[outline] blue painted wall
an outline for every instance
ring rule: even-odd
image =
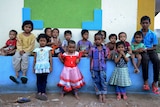
[[[0,66],[1,64],[0,71],[0,93],[25,93],[36,92],[36,75],[33,73],[32,68],[33,63],[33,59],[32,55],[29,59],[30,62],[27,74],[28,78],[29,79],[27,84],[21,84],[23,83],[17,84],[13,83],[9,78],[10,75],[15,75],[14,69],[12,63],[12,57],[10,56],[0,56]],[[61,88],[57,87],[57,84],[59,81],[60,74],[63,67],[63,65],[59,60],[58,58],[53,58],[53,72],[50,73],[48,77],[47,90],[47,92],[59,92]],[[90,63],[89,58],[82,58],[78,66],[79,66],[80,69],[84,77],[84,79],[86,83],[86,85],[78,91],[82,92],[95,93],[91,76],[89,69],[90,68],[89,65]],[[142,89],[143,84],[142,73],[141,71],[139,74],[135,74],[133,71],[133,67],[130,61],[129,63],[128,63],[129,67],[129,72],[132,82],[132,86],[131,86],[127,88],[128,93],[140,93],[144,92]],[[107,79],[108,81],[114,69],[115,65],[113,61],[107,61],[107,65],[106,63],[107,69]],[[149,81],[151,85],[153,78],[152,68],[152,64],[150,62],[149,71]],[[108,92],[110,93],[114,93],[114,87],[109,85],[108,88]]]

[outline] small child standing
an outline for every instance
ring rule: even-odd
[[[68,51],[66,49],[68,45],[68,41],[72,38],[72,32],[70,30],[66,30],[64,33],[65,40],[63,40],[62,45],[63,50],[66,51]]]
[[[61,97],[64,97],[65,92],[68,92],[73,91],[76,98],[79,99],[78,93],[78,89],[82,87],[85,84],[83,80],[83,77],[77,65],[80,61],[81,55],[81,53],[77,52],[76,49],[76,45],[75,41],[71,40],[68,41],[67,51],[64,53],[63,54],[59,54],[59,58],[64,65],[64,67],[62,71],[60,76],[60,80],[58,84],[59,87],[62,87]]]
[[[128,56],[129,57],[130,55],[132,63],[134,67],[134,72],[137,73],[139,72],[139,70],[134,60],[135,57],[132,55],[132,50],[129,42],[126,41],[127,37],[127,34],[124,32],[120,32],[118,36],[120,41],[123,41],[125,45],[125,52]]]
[[[77,50],[79,51],[83,51],[83,55],[81,56],[87,57],[90,49],[92,47],[92,43],[88,40],[89,33],[87,29],[86,31],[85,29],[81,31],[82,39],[83,40],[78,41],[77,46]]]
[[[115,34],[110,34],[109,37],[110,42],[109,42],[105,45],[109,48],[110,52],[109,59],[114,60],[115,55],[116,51],[116,47],[117,35]]]
[[[19,34],[18,33],[17,40],[17,50],[14,56],[13,57],[13,65],[15,70],[16,76],[14,77],[15,76],[10,76],[10,78],[13,82],[18,83],[20,82],[17,80],[19,76],[19,72],[20,70],[22,71],[22,75],[21,80],[23,84],[26,84],[28,80],[26,76],[26,71],[27,73],[29,63],[28,56],[30,55],[34,48],[35,44],[35,38],[34,34],[31,33],[31,32],[33,29],[33,23],[29,20],[25,20],[27,21],[24,21],[22,26],[22,30],[24,30],[24,32],[23,32]]]
[[[129,59],[130,58],[126,57],[125,50],[125,46],[124,42],[120,41],[116,43],[117,53],[117,54],[114,61],[115,61],[116,65],[116,67],[113,73],[112,74],[112,75],[109,82],[111,86],[112,85],[115,85],[117,96],[117,100],[120,100],[121,99],[121,95],[122,95],[124,100],[128,99],[127,98],[126,91],[126,87],[131,85],[131,82],[128,71],[128,67],[127,63]]]
[[[135,58],[136,57],[138,61],[137,62],[137,66],[139,69],[139,67],[141,63],[142,55],[141,57],[141,52],[139,50],[143,49],[143,52],[145,52],[146,47],[145,46],[142,42],[143,38],[143,35],[141,31],[137,31],[136,33],[135,31],[134,38],[135,41],[131,44],[131,48],[133,53],[132,52],[132,57]]]
[[[6,45],[1,48],[0,51],[0,55],[8,56],[9,55],[14,55],[16,51],[16,45],[17,39],[16,41],[17,31],[13,30],[10,30],[9,34],[9,38],[6,43]]]
[[[90,59],[90,69],[92,74],[92,78],[93,80],[96,93],[96,95],[100,96],[99,97],[99,101],[101,102],[104,102],[105,104],[106,100],[106,96],[105,96],[107,93],[107,85],[106,68],[106,61],[109,54],[109,49],[105,47],[107,46],[102,45],[102,43],[103,37],[101,33],[96,33],[94,36],[94,40],[95,44],[91,49],[89,53]]]
[[[42,100],[47,100],[46,91],[47,77],[50,72],[52,72],[52,58],[51,49],[53,48],[46,46],[46,45],[48,41],[47,35],[43,34],[41,34],[37,37],[37,41],[40,45],[40,47],[35,49],[34,49],[33,53],[34,51],[34,66],[33,64],[34,73],[36,74],[37,78],[37,93],[36,98]]]

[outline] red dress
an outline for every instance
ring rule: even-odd
[[[81,88],[85,84],[83,80],[83,77],[78,67],[77,68],[76,60],[77,58],[81,58],[79,57],[81,56],[79,52],[75,52],[74,54],[70,55],[66,54],[68,53],[61,54],[62,59],[63,57],[64,63],[64,67],[62,71],[60,76],[60,80],[58,84],[59,87],[63,87],[63,90],[67,92],[72,91],[74,89]]]

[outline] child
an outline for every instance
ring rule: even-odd
[[[129,42],[126,41],[127,38],[127,34],[124,32],[120,32],[118,36],[120,41],[123,41],[125,45],[125,53],[129,53],[127,55],[128,57],[131,56],[131,60],[134,67],[134,72],[137,73],[139,72],[139,70],[134,60],[134,58],[136,57],[132,56],[132,50]]]
[[[14,77],[15,76],[10,76],[10,78],[13,82],[18,83],[20,82],[17,80],[19,77],[19,73],[20,69],[22,71],[22,75],[21,80],[23,84],[26,84],[28,79],[27,80],[26,73],[28,69],[29,61],[28,56],[30,55],[34,48],[35,44],[35,38],[34,34],[31,33],[31,32],[33,29],[33,23],[29,20],[27,20],[23,22],[22,29],[25,32],[23,32],[19,34],[18,33],[17,40],[17,50],[14,56],[13,57],[13,65],[15,70],[16,76]]]
[[[112,85],[115,85],[117,96],[117,100],[120,100],[121,99],[121,95],[122,95],[124,100],[128,99],[127,98],[126,93],[126,86],[130,86],[131,85],[131,81],[129,76],[127,63],[129,59],[128,58],[127,56],[126,58],[125,50],[125,46],[124,42],[120,41],[116,43],[117,52],[118,52],[115,58],[116,67],[110,79],[110,82],[108,82]]]
[[[132,50],[133,54],[132,52],[132,57],[135,58],[136,57],[138,59],[137,64],[138,69],[141,63],[141,58],[142,60],[141,53],[140,54],[139,49],[144,49],[144,53],[145,52],[145,48],[146,49],[143,43],[141,43],[142,39],[143,39],[143,35],[141,31],[137,31],[136,33],[135,31],[134,37],[135,43],[134,41],[131,45]]]
[[[78,99],[79,99],[78,93],[77,93],[79,88],[81,88],[85,84],[83,80],[83,77],[77,65],[79,62],[81,57],[81,53],[77,52],[76,49],[76,45],[75,41],[71,40],[68,41],[67,51],[65,53],[61,54],[59,54],[59,58],[64,65],[64,67],[62,71],[60,76],[60,80],[58,84],[59,87],[62,87],[62,90],[61,97],[64,97],[65,92],[68,92],[73,90],[74,92],[75,97]]]
[[[105,104],[106,100],[105,96],[107,93],[107,82],[106,77],[107,79],[106,74],[106,62],[108,55],[109,49],[105,47],[107,46],[102,45],[102,43],[103,37],[101,33],[96,33],[94,37],[94,41],[95,43],[94,47],[92,47],[89,53],[90,59],[90,69],[92,74],[92,78],[93,80],[96,93],[96,95],[100,96],[99,97],[99,101],[101,102],[104,102]]]
[[[65,40],[62,42],[62,47],[64,51],[68,51],[66,49],[68,45],[68,41],[70,40],[72,36],[72,32],[70,30],[66,30],[64,33]]]
[[[103,37],[102,44],[105,45],[106,45],[106,41],[105,41],[107,33],[105,33],[107,32],[103,30],[99,30],[98,33],[101,33]]]
[[[149,69],[148,70],[149,65],[149,61],[150,59],[153,64],[153,73],[154,71],[153,76],[152,89],[152,90],[154,94],[160,94],[158,87],[158,86],[159,72],[160,66],[159,68],[160,62],[160,61],[157,54],[155,50],[156,50],[156,47],[158,43],[158,40],[156,35],[153,31],[149,29],[150,23],[151,25],[151,20],[149,16],[142,16],[140,22],[142,28],[141,31],[143,35],[143,42],[146,47],[146,50],[142,49],[139,49],[139,52],[141,52],[142,60],[142,69],[144,85],[143,86],[143,90],[147,90],[146,91],[150,90],[150,87],[148,83],[148,76],[152,76],[152,75],[148,75]],[[132,42],[134,42],[134,38],[133,37]]]
[[[33,53],[34,51],[34,66],[33,64],[34,73],[36,74],[37,78],[37,93],[36,98],[42,100],[47,100],[46,91],[47,77],[50,72],[52,72],[52,58],[51,49],[53,48],[46,46],[46,45],[48,41],[47,35],[43,34],[41,34],[37,37],[37,41],[40,45],[40,47],[35,49],[34,49]]]
[[[16,45],[17,39],[16,41],[17,31],[13,30],[10,30],[9,34],[9,38],[6,43],[6,45],[1,48],[0,51],[0,55],[8,56],[9,55],[14,55],[16,51]]]
[[[52,46],[52,56],[57,57],[60,52],[63,52],[63,49],[61,47],[61,42],[59,38],[58,39],[59,33],[59,29],[55,28],[52,30],[51,44],[52,42],[51,48]]]
[[[92,43],[88,40],[89,33],[88,30],[82,30],[81,33],[83,39],[79,41],[78,40],[77,47],[78,52],[79,51],[83,51],[83,55],[81,56],[87,57],[88,55],[88,53],[91,47],[92,47]]]
[[[114,60],[115,55],[116,51],[116,47],[117,35],[115,34],[110,34],[109,37],[110,43],[109,41],[106,45],[109,49],[110,50],[110,54],[109,59]]]
[[[48,28],[45,28],[44,32],[48,38],[50,38],[52,34],[52,29],[50,27],[46,27]]]

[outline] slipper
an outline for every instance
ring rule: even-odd
[[[48,99],[46,95],[44,94],[42,94],[39,98],[40,100],[47,101]]]
[[[148,84],[144,85],[143,86],[143,90],[148,91],[150,90],[150,88]]]
[[[26,76],[22,76],[21,79],[22,83],[25,84],[26,84],[28,80]]]
[[[21,97],[19,98],[18,98],[16,102],[19,103],[24,103],[32,101],[28,98],[22,97]]]
[[[18,82],[17,79],[13,76],[8,77],[14,82],[18,84],[19,84],[19,80]]]
[[[123,95],[123,99],[126,100],[127,100],[128,97],[125,95]]]
[[[160,94],[160,92],[158,88],[157,86],[156,88],[156,86],[152,84],[152,92],[155,94]]]

